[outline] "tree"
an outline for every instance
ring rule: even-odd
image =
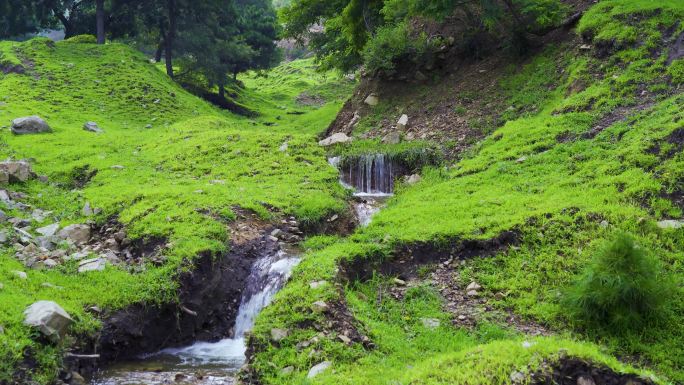
[[[40,24],[40,16],[36,9],[35,3],[31,1],[17,0],[4,0],[0,2],[0,38],[7,38],[37,31]]]
[[[105,17],[104,0],[96,0],[96,18],[97,40],[97,44],[105,44]]]

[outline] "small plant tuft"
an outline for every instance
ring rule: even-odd
[[[613,239],[606,242],[594,256],[592,261],[583,274],[569,290],[566,296],[567,306],[573,319],[586,329],[617,334],[638,331],[664,315],[672,287],[669,280],[656,259],[637,245],[631,235],[619,232]]]

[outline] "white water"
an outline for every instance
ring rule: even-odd
[[[267,256],[257,261],[253,266],[243,293],[234,329],[234,338],[222,340],[214,343],[204,342],[198,342],[188,347],[173,349],[165,349],[159,354],[168,354],[177,356],[187,363],[208,363],[215,364],[220,363],[238,365],[244,364],[246,348],[244,338],[245,333],[252,329],[255,319],[259,312],[271,302],[274,296],[282,287],[290,276],[292,270],[301,259],[293,257],[288,257],[285,251],[281,250],[274,255]]]
[[[355,195],[365,197],[390,196],[393,194],[395,173],[394,172],[394,165],[392,161],[386,158],[385,154],[371,154],[358,156],[353,162],[343,165],[340,157],[329,158],[329,163],[340,171],[340,181],[345,187],[357,190]]]
[[[234,338],[226,339],[214,343],[208,342],[199,342],[187,347],[169,349],[144,357],[141,362],[123,365],[105,372],[103,376],[94,381],[93,385],[125,385],[152,384],[157,385],[166,384],[172,378],[180,373],[185,375],[189,379],[196,379],[192,384],[233,384],[232,375],[244,364],[246,348],[244,337],[246,333],[252,329],[256,317],[262,309],[271,303],[275,294],[283,287],[295,267],[301,259],[281,250],[276,253],[262,257],[252,267],[250,274],[247,278],[234,328]],[[200,376],[195,375],[197,371],[205,373]]]

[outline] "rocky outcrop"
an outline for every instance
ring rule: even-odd
[[[52,132],[52,130],[45,120],[37,116],[32,116],[28,117],[18,118],[13,121],[11,127],[11,132],[16,135],[34,134],[41,133],[45,133]]]
[[[49,301],[38,301],[26,309],[24,313],[24,324],[38,329],[41,333],[55,343],[64,336],[68,327],[73,321],[67,312],[55,302]]]

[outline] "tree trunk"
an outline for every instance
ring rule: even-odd
[[[225,86],[223,84],[219,84],[218,87],[218,94],[220,98],[224,99],[225,97]]]
[[[169,20],[169,30],[166,36],[165,41],[165,49],[166,69],[168,76],[173,78],[174,76],[172,58],[173,60],[173,46],[175,37],[176,29],[176,5],[175,0],[167,0],[167,8]]]
[[[96,18],[97,40],[97,44],[105,44],[105,19],[104,0],[96,0]]]
[[[161,61],[163,52],[164,52],[164,40],[160,40],[156,49],[154,59],[156,63],[159,63]]]
[[[53,9],[53,12],[63,26],[64,28],[65,35],[65,39],[67,39],[74,36],[75,32],[72,24],[68,18],[62,13],[55,9]]]

